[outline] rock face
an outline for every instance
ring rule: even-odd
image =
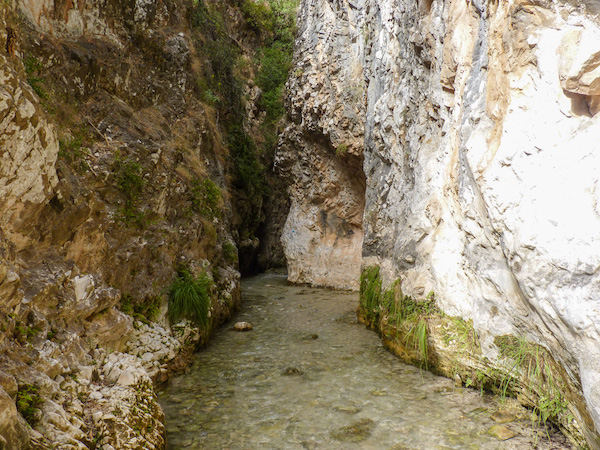
[[[357,39],[362,13],[356,9],[346,8],[339,10],[327,2],[307,3],[302,1],[299,25],[299,37],[296,43],[296,63],[288,83],[288,113],[292,121],[283,132],[276,160],[276,168],[290,186],[291,207],[282,233],[282,241],[288,264],[289,279],[294,282],[322,285],[345,289],[357,289],[363,238],[362,226],[364,205],[365,178],[362,170],[364,133],[364,111],[363,100],[365,93],[363,70],[364,40]]]
[[[575,416],[592,448],[599,447],[600,413],[600,208],[600,174],[598,38],[600,31],[597,3],[591,2],[550,1],[382,1],[360,0],[332,2],[316,0],[302,2],[295,77],[289,83],[289,114],[292,120],[280,145],[281,171],[290,177],[292,206],[283,238],[292,280],[337,286],[355,286],[360,264],[380,266],[386,282],[401,278],[403,291],[417,298],[433,292],[444,312],[472,320],[481,338],[483,353],[492,360],[499,354],[493,338],[500,335],[522,336],[547,348],[564,369],[580,400],[573,399]],[[334,151],[346,142],[348,157],[364,158],[364,202],[361,190],[362,176],[354,159],[337,158]],[[336,228],[324,216],[350,226],[355,240],[331,230]],[[325,277],[320,268],[342,265],[347,278]],[[321,192],[321,182],[325,179],[336,188]]]
[[[0,293],[0,448],[165,448],[164,418],[154,391],[154,383],[162,383],[189,363],[194,350],[207,339],[211,329],[226,320],[240,304],[240,278],[231,191],[231,167],[218,123],[218,113],[199,96],[197,84],[205,62],[193,46],[203,39],[199,30],[190,30],[189,4],[182,2],[60,2],[37,0],[0,3]],[[201,330],[184,321],[170,327],[166,320],[168,288],[180,268],[210,277],[209,329]],[[236,42],[244,42],[246,30],[242,28]]]

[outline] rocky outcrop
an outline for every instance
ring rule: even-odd
[[[227,319],[240,304],[240,282],[230,182],[232,169],[219,127],[219,113],[199,97],[196,84],[204,63],[194,46],[199,34],[191,35],[188,5],[150,2],[5,2],[0,5],[0,282],[0,448],[165,448],[164,418],[153,385],[166,382],[171,375],[184,369],[215,327]],[[211,303],[208,329],[199,330],[186,321],[170,325],[166,318],[168,288],[180,267],[209,277]]]
[[[290,174],[292,207],[283,241],[294,280],[337,286],[341,283],[313,274],[314,267],[338,266],[340,253],[352,248],[345,272],[354,278],[360,264],[381,266],[385,285],[399,277],[404,292],[420,299],[432,291],[443,311],[471,321],[480,336],[484,356],[495,361],[500,351],[494,340],[501,335],[519,336],[546,348],[564,369],[566,382],[578,393],[570,398],[575,417],[592,448],[600,446],[600,371],[598,294],[600,287],[598,181],[600,163],[596,133],[598,126],[598,51],[595,37],[600,31],[595,2],[541,1],[407,2],[355,0],[338,2],[304,1],[299,18],[301,34],[295,69],[300,81],[290,80],[289,110],[292,120],[281,146],[282,169]],[[363,155],[366,184],[363,217],[353,222],[355,235],[365,234],[362,246],[326,238],[316,218],[333,211],[342,219],[344,206],[358,213],[343,193],[356,190],[353,184],[340,185],[356,164],[334,159],[336,146],[347,140],[350,154]],[[312,182],[327,177],[337,187],[325,201]],[[333,163],[328,170],[313,148],[318,145]],[[361,94],[351,103],[352,86],[360,87]],[[327,252],[307,254],[323,246]]]
[[[357,289],[360,270],[365,181],[362,169],[364,132],[364,105],[365,85],[363,75],[363,61],[364,41],[356,38],[362,25],[361,12],[355,8],[337,8],[327,2],[321,4],[302,2],[295,54],[296,61],[287,88],[287,107],[290,120],[281,137],[275,163],[277,172],[288,182],[291,205],[282,234],[282,241],[288,265],[289,279],[294,282],[322,285],[345,289]]]

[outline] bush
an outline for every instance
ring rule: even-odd
[[[139,226],[143,226],[146,220],[145,214],[137,209],[137,203],[145,183],[141,175],[141,166],[136,162],[131,160],[123,161],[117,157],[116,162],[116,167],[117,177],[116,181],[118,189],[125,195],[125,205],[121,212],[122,220],[128,223],[133,222]]]
[[[188,269],[181,269],[177,277],[169,289],[168,312],[168,316],[171,324],[183,318],[187,318],[197,325],[203,328],[207,328],[209,321],[210,295],[209,293],[213,283],[207,274],[203,273],[197,278],[191,275]]]
[[[18,411],[31,426],[35,425],[36,421],[36,411],[39,410],[39,406],[43,403],[43,399],[38,394],[38,388],[33,385],[24,385],[17,391],[16,404]]]
[[[230,241],[226,241],[222,246],[223,255],[226,261],[230,262],[231,263],[236,263],[238,260],[238,250],[236,246],[232,243]]]
[[[220,209],[221,192],[218,186],[211,180],[207,178],[203,180],[197,179],[192,182],[191,190],[193,209],[209,219],[217,218],[221,218],[221,207]]]

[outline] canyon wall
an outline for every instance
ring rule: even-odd
[[[600,158],[600,84],[599,9],[596,2],[549,1],[439,0],[304,0],[300,10],[298,47],[287,99],[290,122],[282,138],[277,159],[282,174],[290,180],[291,209],[282,237],[292,280],[339,287],[357,287],[360,266],[379,265],[386,285],[399,277],[404,292],[419,299],[434,291],[439,306],[447,313],[471,320],[479,335],[484,356],[494,361],[500,352],[494,338],[503,335],[519,336],[547,348],[563,369],[572,389],[572,411],[590,447],[599,448],[600,412]]]
[[[235,1],[196,2],[7,0],[0,4],[0,286],[0,448],[165,448],[164,416],[157,401],[153,384],[165,382],[171,374],[183,370],[214,328],[229,318],[241,302],[238,247],[245,247],[251,266],[260,241],[254,234],[264,221],[263,198],[267,191],[263,165],[257,158],[258,134],[265,117],[260,88],[253,80],[260,72],[257,51],[274,38],[270,7]],[[203,278],[210,299],[208,326],[198,327],[189,321],[167,318],[167,303],[171,286],[185,274]],[[281,252],[278,240],[262,244],[264,267]],[[235,128],[238,146],[223,129]],[[285,210],[284,194],[274,204]]]

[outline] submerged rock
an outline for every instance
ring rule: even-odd
[[[285,369],[282,374],[285,375],[300,375],[303,373],[300,369],[293,367],[289,367]]]
[[[244,321],[235,323],[234,327],[234,330],[243,332],[252,330],[253,328],[252,324],[251,324],[248,322],[242,322]]]
[[[493,436],[500,440],[504,441],[512,438],[518,435],[517,433],[502,425],[494,425],[489,429],[488,433]]]
[[[515,420],[516,419],[515,415],[509,412],[504,411],[500,410],[495,412],[491,415],[491,419],[500,424],[503,424],[511,422]]]
[[[376,425],[374,421],[368,418],[364,418],[348,426],[340,428],[331,434],[334,439],[344,442],[348,442],[357,443],[366,440],[372,433]]]

